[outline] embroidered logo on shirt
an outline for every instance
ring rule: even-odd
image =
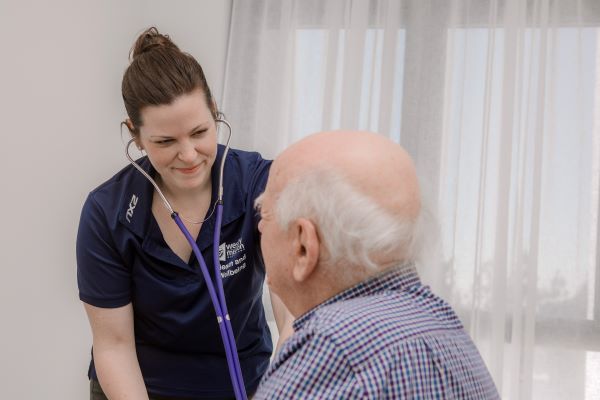
[[[226,261],[226,243],[222,243],[219,247],[219,260],[222,261]]]
[[[219,247],[219,257],[220,261],[225,261],[228,259],[233,257],[240,252],[246,250],[241,238],[239,240],[233,243],[228,244],[223,242]]]
[[[133,215],[134,210],[137,204],[139,198],[134,194],[133,194],[129,204],[129,207],[126,213],[126,220],[129,222],[131,222],[131,218]]]
[[[245,247],[241,238],[237,241],[229,244],[223,242],[219,247],[219,261],[225,262],[221,264],[221,276],[224,278],[235,275],[246,268],[246,260]]]

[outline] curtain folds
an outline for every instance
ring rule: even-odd
[[[424,279],[453,306],[478,346],[504,399],[600,399],[600,263],[598,225],[600,174],[600,1],[588,0],[233,0],[227,67],[222,107],[237,133],[232,144],[239,148],[254,149],[271,158],[291,143],[312,132],[338,128],[373,130],[394,139],[410,151],[424,180],[427,196],[439,215],[440,240],[432,240],[420,268]]]

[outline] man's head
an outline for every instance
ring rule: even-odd
[[[279,295],[293,314],[297,316],[337,293],[392,265],[411,259],[415,236],[415,228],[421,209],[419,189],[413,163],[401,146],[380,135],[366,132],[349,132],[337,131],[314,134],[289,147],[273,162],[265,192],[257,201],[262,217],[259,227],[262,234],[261,246],[266,265],[269,285],[274,292]]]

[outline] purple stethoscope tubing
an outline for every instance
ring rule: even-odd
[[[248,400],[245,388],[232,327],[226,304],[220,269],[219,246],[223,207],[223,174],[225,161],[229,148],[232,130],[230,125],[220,114],[214,122],[220,122],[226,125],[229,133],[223,154],[220,167],[218,194],[216,205],[216,220],[214,232],[213,251],[213,259],[215,274],[215,283],[210,277],[206,263],[194,239],[191,235],[178,214],[172,207],[152,177],[133,160],[129,154],[129,147],[135,140],[131,139],[126,146],[126,156],[131,164],[151,182],[177,225],[189,243],[200,265],[200,269],[205,282],[215,311],[220,332],[222,339],[235,396],[236,400]]]
[[[219,229],[215,229],[213,252],[214,266],[219,298],[222,306],[222,310],[226,317],[224,323],[227,331],[231,349],[235,357],[233,357],[233,363],[237,377],[238,384],[240,385],[241,396],[243,399],[247,399],[243,378],[233,331],[225,298],[223,286],[220,269],[219,257],[219,253],[218,249],[220,240],[220,229],[222,222],[223,205],[221,200],[217,205],[216,225]]]
[[[220,226],[220,221],[215,226],[215,239],[217,242],[217,256],[215,262],[215,277],[218,294],[208,272],[207,266],[197,245],[177,213],[173,212],[171,216],[182,232],[190,244],[195,255],[199,262],[201,271],[207,286],[212,303],[215,310],[220,331],[224,346],[231,379],[236,399],[242,399],[246,400],[246,395],[234,338],[224,296],[221,277],[219,268],[220,266],[218,255],[218,245]],[[220,209],[222,214],[222,204],[217,204],[217,217]]]

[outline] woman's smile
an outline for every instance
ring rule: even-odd
[[[202,164],[203,163],[199,163],[194,166],[190,167],[182,168],[175,168],[175,170],[183,174],[187,175],[191,175],[197,172]]]

